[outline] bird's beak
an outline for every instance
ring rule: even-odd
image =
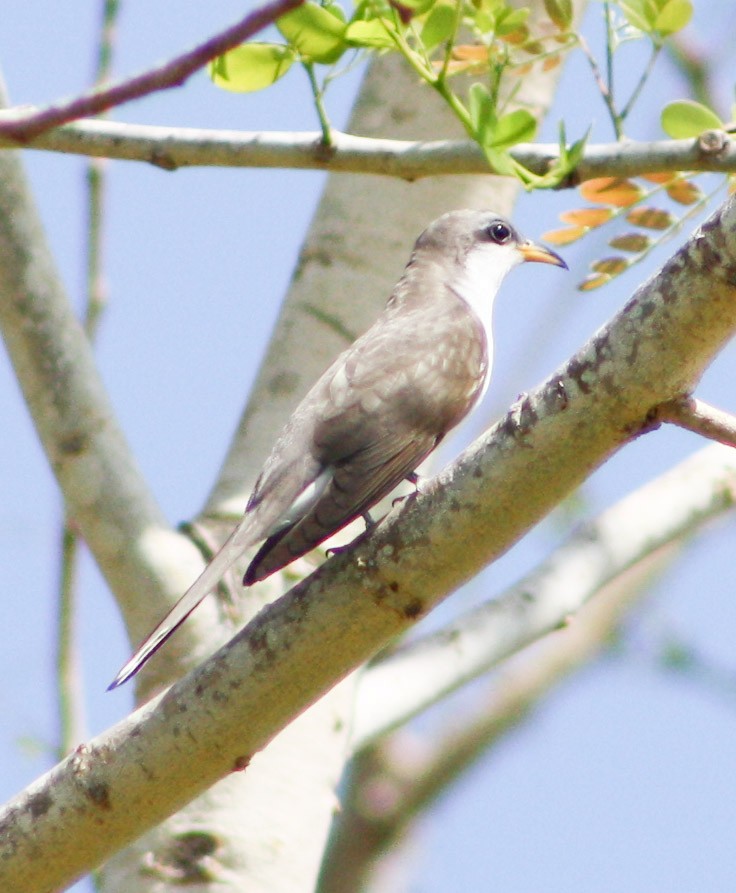
[[[568,269],[566,262],[556,253],[546,247],[528,241],[519,245],[519,250],[523,257],[524,261],[538,262],[550,264]]]

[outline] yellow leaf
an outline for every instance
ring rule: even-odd
[[[679,179],[672,183],[666,190],[669,197],[674,201],[684,205],[690,205],[695,203],[703,197],[701,190],[693,182],[683,179]]]
[[[651,243],[651,239],[643,233],[632,232],[619,235],[609,241],[609,245],[614,248],[625,251],[638,253],[643,251],[649,247]]]
[[[661,171],[663,172],[655,172],[641,175],[642,179],[646,180],[653,183],[660,184],[668,183],[677,176],[677,175],[672,172]]]
[[[639,207],[631,211],[626,215],[629,222],[640,227],[657,230],[665,230],[674,223],[675,219],[669,212],[653,207]]]
[[[627,207],[633,204],[642,197],[643,192],[633,181],[622,178],[604,177],[590,180],[582,184],[580,188],[581,195],[589,201],[620,207]]]
[[[614,256],[615,257],[603,258],[592,263],[591,267],[594,272],[602,274],[606,274],[610,277],[618,275],[625,271],[629,265],[629,261],[622,257]]]
[[[608,283],[612,277],[606,274],[589,274],[583,281],[578,284],[578,289],[581,291],[590,291],[600,287]]]
[[[564,222],[569,224],[587,227],[596,227],[608,221],[612,217],[614,212],[609,208],[580,208],[560,213],[560,219]]]
[[[465,61],[474,61],[483,62],[487,61],[488,55],[488,50],[485,46],[479,45],[457,45],[453,47],[452,56],[455,59]]]
[[[578,240],[588,232],[588,227],[577,226],[579,227],[573,227],[560,229],[549,231],[543,234],[542,239],[556,245],[566,245]]]

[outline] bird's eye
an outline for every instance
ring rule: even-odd
[[[497,221],[489,226],[487,232],[491,239],[498,244],[505,244],[512,237],[511,229],[506,224]]]

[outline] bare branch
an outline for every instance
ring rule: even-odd
[[[34,137],[59,125],[84,117],[93,116],[129,101],[165,89],[180,86],[193,74],[209,62],[251,37],[283,15],[301,5],[305,0],[276,0],[250,13],[241,20],[193,49],[147,72],[105,87],[96,87],[77,97],[53,104],[43,109],[17,109],[7,112],[0,124],[0,130],[13,144],[26,143]]]
[[[239,770],[296,715],[491,561],[500,555],[610,455],[643,429],[651,407],[691,389],[736,327],[736,200],[723,206],[577,355],[528,397],[419,494],[396,508],[367,541],[334,557],[284,597],[270,605],[206,663],[110,731],[102,734],[20,794],[0,815],[0,889],[33,892],[58,888],[230,773]],[[537,636],[558,627],[569,608],[562,604],[535,617]]]
[[[488,174],[488,163],[477,144],[468,140],[401,140],[368,138],[332,131],[333,145],[324,147],[321,133],[257,132],[188,129],[102,121],[83,120],[56,129],[27,142],[27,148],[92,156],[142,161],[170,170],[191,166],[210,166],[303,169],[375,174],[411,180],[446,174]],[[736,147],[728,134],[710,130],[697,139],[615,143],[588,146],[568,186],[599,176],[630,176],[661,171],[685,171],[736,172]],[[557,144],[520,144],[511,151],[512,157],[540,176],[560,157]],[[0,112],[0,148],[17,146],[16,141],[2,134],[6,112]]]
[[[676,542],[732,508],[736,499],[736,453],[720,446],[707,448],[628,496],[595,520],[582,526],[551,558],[503,594],[465,614],[440,631],[414,641],[368,669],[360,678],[352,746],[357,750],[401,724],[456,689],[485,672],[553,628],[550,622],[565,623],[586,603],[656,551]]]
[[[420,741],[410,729],[401,729],[357,754],[350,772],[347,796],[342,799],[342,807],[323,866],[318,893],[347,893],[354,890],[372,889],[367,881],[384,859],[392,860],[414,821],[491,747],[528,720],[540,701],[566,678],[594,658],[608,645],[623,617],[648,590],[653,578],[681,551],[678,543],[647,557],[603,589],[564,629],[508,662],[479,697],[461,715],[451,716],[445,726],[449,730]],[[461,651],[461,642],[450,646]]]
[[[674,424],[710,439],[715,440],[730,447],[736,447],[736,416],[711,406],[705,402],[691,397],[679,397],[664,403],[657,407],[653,415],[656,421],[666,422]]]
[[[132,629],[141,632],[153,621],[163,593],[173,600],[201,565],[201,556],[187,539],[171,530],[141,475],[115,417],[106,392],[98,374],[88,340],[61,285],[16,153],[0,153],[0,324],[0,329],[45,451],[64,494],[66,512],[90,546],[111,587],[118,592],[136,590],[139,596],[127,617]]]

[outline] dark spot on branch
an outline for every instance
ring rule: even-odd
[[[53,804],[53,798],[46,792],[36,794],[30,797],[28,801],[28,810],[34,818],[39,818],[45,815],[51,808]]]
[[[403,606],[403,612],[405,617],[410,620],[414,620],[423,614],[423,604],[420,599],[414,599]]]
[[[105,783],[92,781],[84,785],[84,792],[86,797],[99,807],[106,809],[110,809],[111,807],[109,786]]]
[[[150,159],[150,163],[154,166],[167,171],[175,171],[178,169],[178,165],[168,153],[158,150],[153,152]]]
[[[235,772],[242,772],[249,766],[251,758],[249,755],[241,755],[236,758],[233,764],[232,771]]]
[[[87,438],[85,434],[80,432],[73,432],[63,437],[59,442],[59,448],[61,453],[68,456],[80,455],[85,449],[87,445]]]

